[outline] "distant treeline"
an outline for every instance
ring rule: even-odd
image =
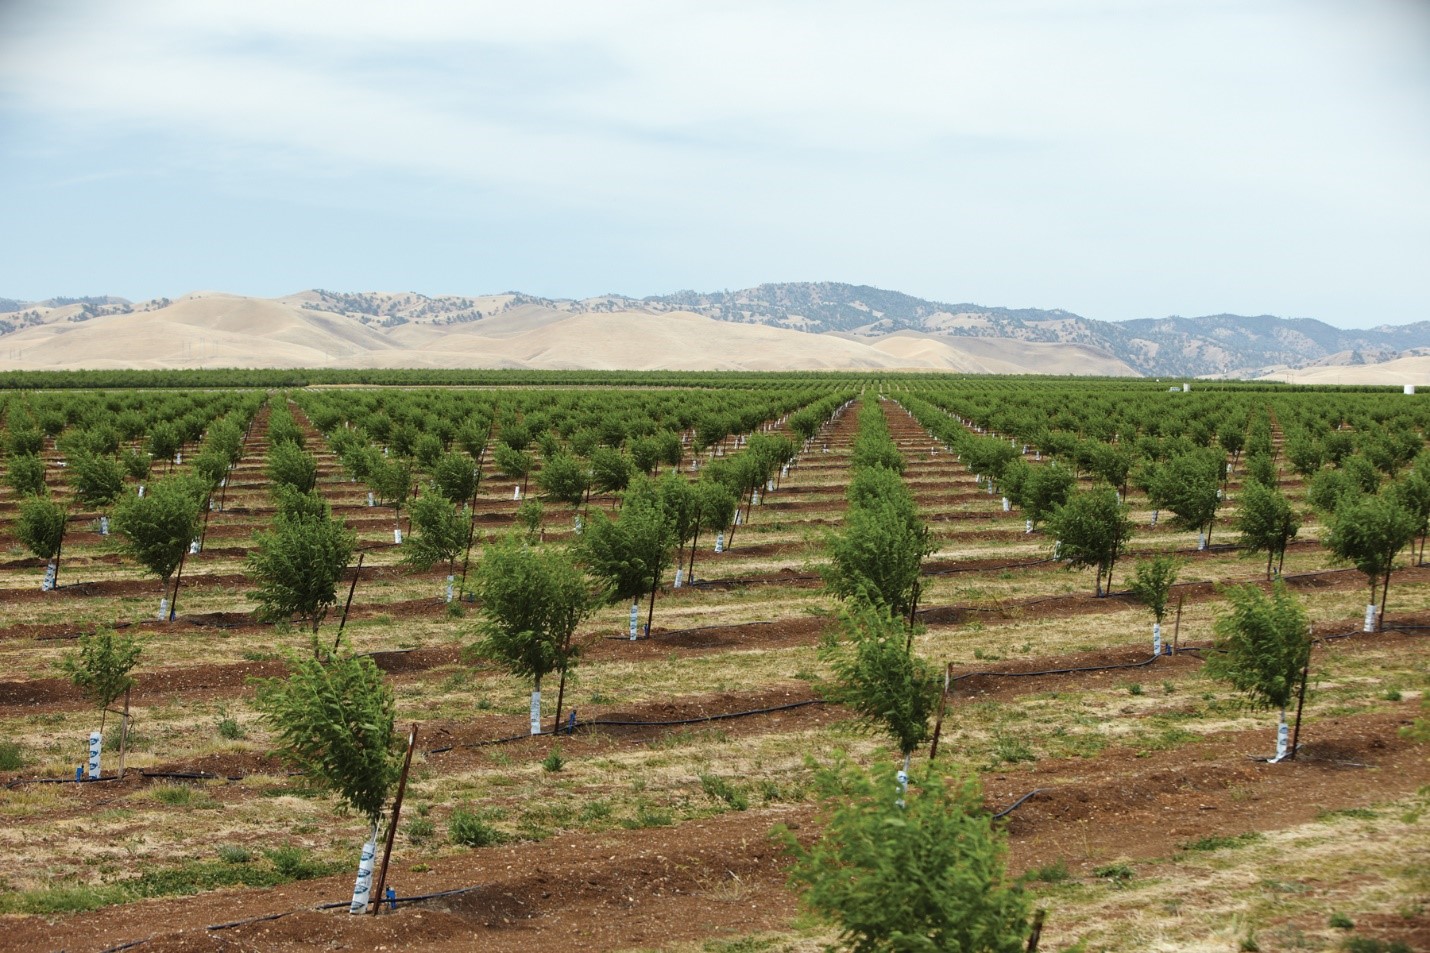
[[[987,380],[990,375],[837,371],[744,372],[718,371],[575,371],[499,369],[236,369],[213,369],[28,371],[0,371],[0,390],[38,389],[171,388],[244,388],[285,389],[332,385],[406,387],[454,386],[477,387],[680,387],[721,388],[784,383],[853,382],[863,387],[896,392],[905,387],[932,381]],[[1101,390],[1165,391],[1173,382],[1166,380],[1029,375],[1004,378],[1034,386],[1083,387]],[[1193,391],[1246,391],[1293,392],[1300,391],[1379,392],[1397,391],[1397,387],[1297,385],[1263,381],[1195,381],[1191,382]]]

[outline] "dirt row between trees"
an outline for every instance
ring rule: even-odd
[[[401,897],[472,887],[471,892],[402,907],[380,917],[349,917],[343,910],[312,912],[315,905],[344,899],[351,877],[337,876],[265,890],[223,891],[184,899],[138,902],[91,915],[48,920],[38,917],[7,917],[7,942],[23,947],[97,950],[139,939],[139,949],[158,951],[403,947],[417,944],[431,950],[468,950],[476,943],[491,951],[615,950],[674,941],[788,928],[797,906],[783,885],[785,864],[768,831],[782,823],[804,838],[813,834],[814,810],[803,805],[725,814],[672,827],[604,834],[563,834],[543,842],[479,849],[433,862],[431,871],[396,870],[391,877]],[[1276,830],[1310,822],[1323,812],[1361,808],[1409,793],[1430,781],[1425,749],[1402,741],[1396,731],[1414,716],[1408,703],[1395,712],[1327,720],[1293,763],[1270,765],[1250,760],[1269,746],[1265,730],[1218,734],[1201,742],[1151,754],[1113,748],[1092,759],[1040,763],[1028,770],[984,774],[989,808],[999,810],[1036,787],[1041,789],[1008,819],[1011,868],[1023,872],[1063,859],[1078,878],[1104,863],[1166,864],[1179,846],[1207,837]],[[215,932],[209,925],[291,911],[287,916]]]

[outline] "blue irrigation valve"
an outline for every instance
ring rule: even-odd
[[[394,887],[386,887],[386,899],[390,910],[396,910],[396,895]]]

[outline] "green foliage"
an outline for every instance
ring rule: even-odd
[[[311,657],[288,656],[288,677],[258,680],[256,705],[278,738],[280,753],[317,788],[335,792],[341,801],[376,825],[400,769],[400,744],[393,731],[395,705],[393,694],[370,656],[331,656],[314,638]]]
[[[1373,602],[1378,581],[1387,589],[1395,557],[1415,536],[1418,526],[1416,516],[1388,495],[1358,497],[1346,500],[1335,511],[1324,543],[1337,559],[1354,564],[1368,578]]]
[[[286,621],[297,615],[315,634],[327,612],[337,601],[337,585],[353,553],[356,537],[341,521],[333,519],[328,506],[311,495],[303,495],[307,501],[302,510],[279,510],[269,530],[254,534],[255,547],[247,557],[247,569],[258,584],[252,596],[259,603],[258,618],[270,621]]]
[[[1058,507],[1064,504],[1077,485],[1071,471],[1055,462],[1042,466],[1031,466],[1026,477],[1022,482],[1016,502],[1028,518],[1036,525],[1044,520]],[[1021,458],[1014,463],[1022,463]]]
[[[1284,709],[1290,704],[1303,669],[1309,658],[1311,644],[1306,613],[1281,580],[1276,580],[1269,596],[1252,585],[1228,588],[1225,593],[1231,606],[1231,612],[1219,618],[1216,624],[1215,652],[1207,657],[1206,668],[1212,677],[1227,681],[1256,705]]]
[[[160,577],[167,584],[197,533],[199,524],[200,504],[205,495],[205,489],[190,478],[174,476],[150,484],[144,497],[124,495],[115,507],[113,520],[114,528],[121,537],[120,547],[147,571]]]
[[[59,554],[62,544],[67,517],[66,508],[61,504],[36,495],[20,499],[18,517],[14,525],[15,536],[36,556],[45,560],[52,560]]]
[[[223,454],[211,449],[204,449],[192,459],[192,473],[208,487],[213,488],[221,482],[228,472],[229,462]],[[144,460],[146,468],[149,463]]]
[[[142,647],[132,635],[103,631],[81,636],[75,649],[66,653],[60,660],[60,668],[81,693],[93,704],[103,712],[136,683],[130,672],[137,664],[142,653]]]
[[[585,464],[575,456],[563,451],[547,457],[538,476],[538,484],[547,499],[566,504],[574,509],[580,507],[591,484],[591,476]]]
[[[424,571],[439,563],[452,563],[465,547],[470,529],[470,515],[464,505],[459,511],[457,505],[441,493],[424,493],[416,499],[411,508],[411,532],[405,539],[403,545],[403,562],[419,570]]]
[[[366,481],[380,500],[392,506],[399,514],[406,503],[412,491],[413,478],[411,464],[404,459],[384,457],[373,452],[366,460]]]
[[[1247,486],[1258,484],[1264,487],[1273,488],[1277,487],[1277,471],[1270,455],[1266,454],[1257,454],[1247,458],[1244,470],[1244,481]]]
[[[705,794],[714,800],[721,801],[735,811],[746,811],[749,806],[749,800],[745,793],[726,779],[720,776],[707,773],[701,773],[700,778],[701,788]]]
[[[1127,507],[1119,502],[1115,491],[1111,487],[1101,486],[1071,494],[1066,503],[1056,509],[1048,520],[1048,528],[1059,540],[1058,558],[1066,562],[1068,569],[1096,567],[1095,594],[1102,595],[1104,576],[1110,589],[1112,574],[1117,560],[1125,551],[1131,530]]]
[[[891,437],[885,416],[878,399],[866,396],[861,402],[858,418],[859,428],[852,449],[851,464],[856,470],[868,467],[881,467],[901,474],[905,466],[905,461]]]
[[[117,499],[123,490],[124,473],[120,464],[113,456],[83,452],[70,455],[66,472],[67,478],[78,500],[88,506],[107,507]]]
[[[874,728],[889,733],[904,757],[909,755],[931,737],[930,721],[942,692],[939,672],[927,661],[912,654],[907,647],[907,635],[899,619],[893,617],[885,607],[857,601],[842,614],[842,628],[846,641],[833,643],[823,650],[837,681],[825,691],[827,698],[852,710]]]
[[[506,836],[490,825],[484,818],[477,814],[462,808],[458,808],[453,811],[448,823],[449,838],[453,844],[470,847],[483,847],[499,844],[506,840]]]
[[[506,443],[502,442],[496,445],[493,452],[493,460],[498,472],[514,480],[520,480],[524,482],[529,476],[534,466],[534,458],[532,454],[523,450],[514,449]]]
[[[565,767],[566,760],[562,755],[559,746],[554,745],[548,755],[543,759],[542,764],[543,770],[549,773],[556,773],[561,771]]]
[[[1169,596],[1183,562],[1176,557],[1169,555],[1158,555],[1146,560],[1139,560],[1135,566],[1131,592],[1136,599],[1151,610],[1157,623],[1161,624],[1167,611]]]
[[[515,515],[515,522],[525,529],[528,541],[536,542],[540,536],[545,515],[545,508],[541,501],[535,498],[524,499],[518,506]]]
[[[572,641],[576,629],[596,605],[586,577],[565,551],[539,549],[509,537],[487,548],[476,571],[474,586],[482,617],[477,651],[517,676],[531,678],[538,689],[544,675],[571,667],[579,656],[580,647]]]
[[[448,453],[441,456],[432,468],[433,485],[440,494],[449,501],[459,505],[472,499],[477,487],[479,476],[472,459],[464,454],[458,453]]]
[[[6,482],[18,496],[43,495],[46,491],[44,461],[35,453],[12,453],[7,462]]]
[[[142,481],[149,478],[152,468],[152,461],[148,456],[132,449],[127,449],[120,455],[121,464],[127,476],[136,481]]]
[[[315,491],[302,492],[290,486],[284,485],[274,488],[273,495],[277,514],[295,520],[311,519],[316,520],[322,519],[330,515],[330,507],[321,495]]]
[[[1270,578],[1274,561],[1284,560],[1284,553],[1290,541],[1298,533],[1301,523],[1286,497],[1277,488],[1261,483],[1248,482],[1244,485],[1238,501],[1238,510],[1233,522],[1238,534],[1237,546],[1246,555],[1265,553],[1267,557],[1266,575]]]
[[[0,741],[0,771],[15,771],[21,769],[26,762],[19,744],[13,741]]]
[[[1175,456],[1160,467],[1149,490],[1150,497],[1158,507],[1172,511],[1174,525],[1208,534],[1220,502],[1218,491],[1224,473],[1225,461],[1218,451],[1198,450]]]
[[[714,479],[707,479],[703,476],[695,483],[696,505],[700,529],[707,531],[718,531],[731,524],[737,504],[737,499],[727,486]]]
[[[607,493],[619,493],[627,488],[636,472],[635,466],[627,455],[609,447],[599,447],[591,455],[591,480],[593,488],[598,492]]]
[[[822,572],[826,586],[839,598],[847,600],[861,599],[879,604],[901,617],[911,617],[918,601],[922,560],[937,548],[927,525],[919,517],[913,497],[896,473],[879,465],[858,470],[849,490],[850,505],[842,532],[830,536],[826,546],[831,562]]]
[[[787,831],[781,834],[786,850],[794,859],[789,881],[804,888],[803,903],[836,924],[841,945],[854,953],[894,953],[900,951],[975,953],[1021,953],[1027,930],[1028,899],[1019,888],[1008,883],[1005,873],[1005,846],[983,809],[976,779],[945,775],[942,762],[933,762],[911,776],[909,793],[898,801],[893,767],[878,767],[868,773],[843,759],[816,774],[825,825],[821,839],[806,849]]]
[[[171,460],[182,446],[182,437],[176,427],[170,423],[162,421],[151,427],[146,449],[153,460]]]
[[[578,549],[580,558],[595,576],[604,583],[610,600],[638,599],[653,588],[673,560],[674,535],[664,509],[651,481],[641,477],[632,487],[618,520],[612,520],[604,512],[594,512],[585,526]]]
[[[1299,475],[1309,479],[1322,468],[1326,460],[1325,451],[1319,442],[1304,432],[1288,436],[1285,445],[1285,453],[1293,468]]]
[[[1317,512],[1325,516],[1332,514],[1338,508],[1342,501],[1360,496],[1362,492],[1359,487],[1345,471],[1336,469],[1318,471],[1311,479],[1307,489],[1307,499]]]
[[[266,465],[266,473],[274,488],[281,487],[290,487],[305,494],[316,486],[317,466],[315,457],[296,443],[288,440],[272,444],[267,456]]]

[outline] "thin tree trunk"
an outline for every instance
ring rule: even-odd
[[[690,548],[686,585],[694,584],[694,569],[696,553],[698,548],[699,529],[698,526]]]

